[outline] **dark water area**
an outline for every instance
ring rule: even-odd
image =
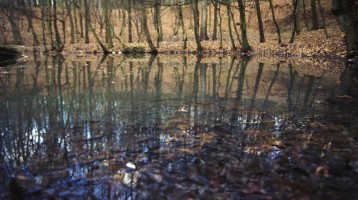
[[[62,57],[29,58],[16,64],[0,68],[0,199],[356,199],[358,195],[358,138],[357,87],[353,68],[344,68],[344,63],[336,61],[304,61],[300,62],[264,60],[256,58],[227,58],[184,56],[131,57],[115,56],[86,58],[68,56]]]

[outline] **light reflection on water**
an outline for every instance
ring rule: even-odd
[[[66,60],[60,57],[32,61],[2,69],[0,79],[1,161],[12,167],[27,168],[36,176],[41,187],[54,187],[63,198],[67,195],[63,188],[71,188],[71,184],[82,189],[68,195],[87,195],[91,193],[97,197],[129,198],[130,195],[137,195],[136,191],[128,191],[119,183],[113,183],[112,176],[124,168],[123,164],[134,160],[143,167],[149,163],[159,165],[171,172],[185,170],[189,162],[205,162],[195,156],[200,149],[194,141],[199,139],[198,134],[212,132],[236,135],[239,140],[244,132],[266,131],[272,133],[275,138],[287,127],[299,127],[302,120],[314,118],[321,106],[314,102],[322,102],[331,95],[341,74],[328,74],[323,72],[318,77],[302,73],[291,64],[281,63],[262,63],[254,59],[225,59],[145,57],[138,59],[123,57],[111,57],[95,60]],[[245,152],[245,146],[239,146],[251,142],[245,141],[237,141],[237,146],[232,148]],[[277,147],[268,156],[273,160],[281,154]],[[205,135],[199,140],[212,141],[211,137]],[[81,180],[92,181],[83,183],[69,183]],[[124,192],[119,194],[113,188]],[[53,195],[50,190],[47,195]],[[152,175],[154,179],[159,177]]]

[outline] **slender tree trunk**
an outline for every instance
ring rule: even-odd
[[[58,27],[58,25],[57,20],[58,22],[57,13],[57,1],[53,1],[53,17],[54,25],[55,39],[56,37],[55,50],[57,52],[62,52],[64,47],[64,45],[62,43]]]
[[[293,22],[294,22],[292,31],[291,36],[289,43],[293,43],[294,41],[295,36],[297,28],[297,12],[298,0],[292,0],[293,2]]]
[[[318,30],[319,27],[318,18],[316,6],[316,0],[311,0],[311,5],[312,21],[312,30]]]
[[[220,44],[219,48],[222,49],[223,47],[223,36],[222,23],[222,19],[220,7],[219,7],[218,11],[219,19],[219,25],[220,39]]]
[[[179,15],[180,24],[182,28],[182,35],[183,39],[182,39],[184,44],[183,45],[183,50],[186,50],[187,46],[187,38],[185,26],[184,21],[183,13],[182,9],[182,5],[180,4],[179,0],[178,0],[178,4],[180,5],[178,5]]]
[[[89,30],[91,31],[95,38],[97,42],[100,46],[102,49],[104,54],[108,54],[111,53],[107,48],[101,41],[95,31],[91,24],[89,22]]]
[[[80,37],[83,38],[84,38],[84,34],[83,21],[83,15],[82,8],[83,10],[82,0],[79,0],[78,3],[79,3],[78,6],[79,14],[80,30]]]
[[[281,44],[282,40],[281,41],[281,36],[280,29],[278,23],[276,19],[273,5],[272,0],[269,0],[271,12],[272,13],[272,17],[274,24],[275,25],[278,37],[278,43]]]
[[[318,2],[320,12],[322,19],[322,23],[326,37],[329,38],[329,36],[327,30],[325,19],[324,15],[324,11],[322,6],[321,4],[321,0],[317,0]]]
[[[149,30],[147,22],[147,17],[146,10],[144,2],[144,0],[141,0],[142,6],[142,24],[144,32],[146,36],[147,42],[150,48],[150,52],[154,54],[157,54],[158,52],[152,41]]]
[[[53,24],[51,23],[53,23],[53,19],[51,13],[52,15],[51,6],[51,0],[47,0],[46,3],[46,18],[48,29],[47,27],[49,34],[49,36],[51,43],[52,50],[56,50],[55,43],[53,35],[53,27],[52,29]]]
[[[126,14],[125,10],[122,10],[121,26],[120,33],[121,41],[124,41],[124,32],[126,25]]]
[[[218,9],[219,9],[218,7],[219,5],[217,0],[214,0],[214,27],[213,31],[212,40],[217,40],[217,34],[218,18]]]
[[[246,25],[245,4],[244,6],[243,0],[237,0],[238,2],[240,14],[240,21],[241,21],[240,25],[241,29],[242,45],[242,51],[244,52],[248,52],[250,50],[250,46],[247,38]]]
[[[306,4],[305,0],[302,0],[303,14],[303,18],[305,22],[305,24],[306,30],[310,30],[309,29],[307,18],[306,5]]]
[[[155,0],[155,13],[154,22],[156,23],[154,23],[157,33],[157,45],[159,48],[159,42],[163,41],[163,34],[161,18],[161,8],[160,3],[161,5],[161,0]]]
[[[208,40],[209,38],[207,32],[207,23],[208,25],[207,18],[207,14],[208,0],[203,0],[202,3],[201,21],[200,36],[201,40]]]
[[[34,46],[38,45],[39,43],[39,41],[35,30],[34,29],[32,18],[33,16],[33,11],[31,5],[26,5],[28,4],[24,1],[26,0],[22,0],[22,4],[24,5],[25,9],[25,13],[29,26],[30,29],[33,37]],[[31,2],[28,3],[31,4]]]
[[[238,42],[239,40],[240,46],[242,43],[240,37],[239,30],[238,32],[237,25],[236,24],[234,15],[231,9],[230,8],[231,12],[230,10],[232,24],[233,24],[234,29]]]
[[[128,43],[132,43],[133,42],[132,31],[132,0],[128,0],[127,4],[128,2]]]
[[[90,7],[89,3],[90,4],[89,0],[82,0],[84,1],[85,17],[85,43],[88,44],[90,43],[89,36],[90,22],[91,24],[90,19]]]
[[[105,37],[106,40],[105,40],[108,45],[108,48],[113,48],[113,39],[112,26],[110,20],[111,11],[109,4],[112,2],[108,0],[104,0],[102,1],[103,5],[104,14],[105,22],[105,28],[106,32]]]
[[[42,36],[43,44],[45,48],[45,52],[48,52],[46,39],[45,28],[46,30],[46,25],[45,20],[41,20],[42,32]],[[42,19],[46,19],[46,15],[45,4],[44,0],[41,0],[42,4],[41,13],[41,17]]]
[[[261,43],[265,42],[265,38],[264,34],[263,25],[261,14],[260,4],[259,0],[255,0],[255,4],[257,13],[258,25],[260,37],[260,41]]]
[[[13,8],[9,8],[7,17],[10,22],[11,27],[12,31],[13,39],[14,44],[21,44],[23,43],[20,31],[18,25],[18,24],[15,20],[16,18],[14,10],[16,10]]]
[[[236,50],[236,48],[232,32],[231,23],[231,12],[230,3],[227,3],[226,8],[227,12],[228,24],[229,33],[231,44],[231,50]]]
[[[194,33],[195,39],[197,46],[197,51],[203,51],[203,48],[201,44],[201,40],[199,34],[199,13],[198,4],[198,0],[195,0],[194,2],[193,9],[194,25]]]
[[[65,1],[66,5],[67,11],[69,17],[70,25],[70,33],[71,37],[70,42],[71,44],[75,44],[75,28],[73,20],[72,11],[72,4],[71,6],[69,0],[67,0]]]

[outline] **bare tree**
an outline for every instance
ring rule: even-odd
[[[239,6],[240,16],[240,21],[241,21],[240,25],[241,29],[242,45],[242,51],[244,52],[248,52],[250,49],[250,47],[247,36],[246,25],[245,7],[243,0],[237,0]]]
[[[265,42],[265,38],[264,34],[263,25],[261,14],[260,4],[259,0],[255,0],[255,4],[257,13],[258,25],[260,37],[260,41],[261,43]]]

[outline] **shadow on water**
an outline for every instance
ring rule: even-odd
[[[322,198],[333,196],[340,198],[355,198],[358,190],[358,160],[357,123],[356,100],[350,70],[330,72],[323,67],[321,71],[310,74],[311,66],[304,72],[302,63],[266,61],[248,57],[236,58],[213,58],[188,56],[176,57],[154,56],[135,58],[120,56],[109,56],[102,58],[81,58],[47,57],[43,59],[35,58],[27,62],[0,69],[0,158],[2,165],[0,169],[0,199],[17,198],[33,199],[44,198],[146,199],[157,198],[167,199],[196,198],[254,199],[287,198]],[[333,61],[329,66],[338,66]]]

